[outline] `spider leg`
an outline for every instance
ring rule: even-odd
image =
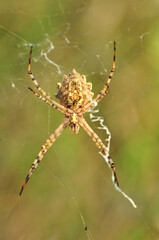
[[[55,109],[55,107],[52,103],[51,101],[50,103],[50,101],[46,99],[42,96],[34,91],[32,88],[28,87],[29,90],[37,97],[52,107],[54,107]],[[57,107],[56,109],[60,111],[62,110]],[[63,113],[65,113],[64,111]]]
[[[31,58],[32,50],[33,46],[31,46],[29,57],[28,72],[29,75],[36,87],[43,97],[50,101],[51,102],[53,107],[56,109],[57,109],[62,112],[62,113],[66,111],[66,108],[52,99],[40,86],[34,77],[31,71]]]
[[[115,70],[115,66],[116,50],[116,43],[114,40],[114,53],[113,62],[113,66],[108,78],[106,83],[102,90],[99,93],[91,102],[85,104],[87,105],[83,106],[83,113],[87,112],[90,109],[95,106],[97,105],[95,104],[102,100],[103,97],[107,94],[109,90],[109,86]]]
[[[79,123],[91,138],[96,145],[100,151],[101,154],[104,158],[110,169],[112,173],[112,181],[114,185],[116,190],[120,192],[125,198],[129,200],[129,202],[134,206],[132,207],[137,208],[136,204],[135,203],[126,193],[122,191],[119,187],[118,179],[117,178],[115,169],[115,165],[113,161],[109,155],[109,153],[106,149],[105,145],[103,144],[101,140],[97,135],[91,128],[87,123],[84,118],[80,118],[79,121]]]
[[[57,129],[56,129],[54,133],[51,134],[51,135],[45,142],[42,146],[41,149],[33,163],[26,178],[22,187],[19,194],[21,197],[21,195],[23,191],[25,186],[29,180],[31,176],[38,166],[40,162],[46,153],[49,148],[50,148],[57,138],[68,125],[69,124],[69,120],[68,118],[64,118],[64,119]]]
[[[113,62],[113,66],[110,73],[106,83],[102,90],[100,92],[93,100],[97,102],[101,101],[103,97],[107,94],[109,90],[109,86],[115,70],[115,66],[116,50],[116,43],[114,40],[114,51]]]
[[[99,149],[101,154],[105,156],[106,158],[107,163],[112,172],[112,180],[114,184],[118,187],[119,185],[118,180],[116,175],[115,166],[114,162],[113,161],[109,155],[109,153],[106,149],[106,147],[96,133],[93,131],[84,118],[80,118],[79,121],[79,123],[91,138],[92,140],[98,148]]]

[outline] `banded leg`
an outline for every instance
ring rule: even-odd
[[[40,162],[46,153],[49,148],[50,148],[57,138],[68,125],[69,123],[69,119],[67,118],[65,118],[58,128],[57,128],[53,134],[51,134],[51,135],[42,146],[41,149],[33,163],[26,178],[24,183],[19,194],[21,197],[21,195],[23,191],[25,186],[29,180],[31,176],[38,166]]]
[[[35,92],[32,88],[28,87],[29,90],[37,97],[52,107],[53,107],[53,104],[48,100],[43,97],[39,94]],[[57,108],[57,110],[61,111],[60,110],[60,109]]]
[[[115,65],[116,51],[116,43],[114,40],[114,53],[113,62],[113,66],[109,76],[106,83],[104,87],[100,92],[93,100],[97,102],[101,101],[102,98],[107,94],[109,90],[109,86],[115,70]]]
[[[99,149],[101,154],[104,158],[106,162],[111,170],[112,174],[112,181],[114,185],[116,190],[120,192],[126,199],[128,199],[135,209],[137,207],[135,203],[132,198],[131,198],[124,192],[119,188],[119,184],[117,178],[115,170],[115,165],[112,160],[110,156],[109,155],[109,151],[108,153],[105,146],[97,135],[90,127],[87,123],[84,118],[80,118],[82,119],[79,119],[79,123],[91,138],[96,145]]]
[[[84,113],[86,112],[93,107],[96,106],[96,103],[102,100],[103,97],[107,94],[109,90],[109,86],[113,75],[115,70],[115,66],[116,50],[116,42],[114,42],[114,53],[113,62],[113,66],[109,76],[106,83],[104,87],[100,92],[92,101],[88,103],[84,106],[83,107]]]
[[[36,80],[33,75],[31,71],[31,58],[32,50],[33,46],[31,46],[29,57],[28,72],[28,73],[30,76],[30,77],[38,90],[44,98],[45,98],[52,103],[52,106],[56,109],[57,109],[63,113],[67,112],[66,111],[66,108],[52,99],[46,92],[42,89],[41,88]]]
[[[79,119],[79,123],[91,138],[96,145],[100,151],[102,155],[104,155],[108,165],[112,172],[113,176],[113,178],[112,179],[114,184],[118,187],[119,185],[118,180],[116,174],[115,168],[115,164],[114,163],[109,155],[109,151],[108,153],[105,146],[103,143],[96,133],[95,133],[87,123],[84,118],[80,118],[82,119]]]

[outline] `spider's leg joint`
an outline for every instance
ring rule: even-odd
[[[32,75],[30,74],[32,74],[31,70],[28,70],[28,74]]]
[[[41,163],[40,162],[40,161],[37,157],[37,164]]]
[[[33,170],[37,169],[35,168],[35,164],[33,163],[31,169],[32,167],[32,171]]]

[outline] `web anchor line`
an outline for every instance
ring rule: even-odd
[[[137,206],[133,200],[133,199],[128,196],[119,186],[116,176],[114,173],[114,169],[112,167],[110,163],[110,154],[109,156],[110,148],[111,134],[109,130],[105,124],[104,123],[104,118],[100,116],[94,115],[95,114],[99,112],[99,110],[97,109],[93,109],[97,106],[97,102],[94,107],[90,110],[87,112],[89,112],[89,116],[92,122],[99,122],[100,126],[96,128],[106,131],[105,132],[107,136],[107,138],[105,139],[107,143],[105,147],[106,147],[107,154],[105,155],[100,152],[99,152],[104,159],[112,173],[112,181],[114,186],[116,190],[122,194],[133,206],[135,208],[137,208]]]

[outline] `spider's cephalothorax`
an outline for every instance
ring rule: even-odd
[[[58,137],[67,126],[70,126],[72,132],[78,133],[79,127],[80,126],[84,129],[91,138],[95,144],[98,148],[100,152],[105,158],[108,165],[112,172],[112,180],[117,190],[119,191],[136,207],[133,201],[124,193],[120,190],[115,170],[115,166],[112,160],[109,155],[109,149],[106,149],[105,145],[94,131],[93,131],[84,118],[83,115],[87,112],[108,93],[110,81],[114,73],[115,66],[116,45],[114,41],[114,49],[113,66],[105,85],[104,86],[97,96],[93,100],[92,98],[94,94],[91,91],[92,87],[92,83],[87,83],[85,76],[81,76],[74,68],[68,76],[66,75],[63,76],[63,82],[57,84],[58,92],[56,95],[57,98],[60,102],[60,104],[53,100],[39,85],[37,81],[32,74],[30,65],[31,63],[32,45],[30,51],[28,69],[28,73],[36,87],[39,92],[39,94],[29,87],[30,90],[40,99],[46,103],[50,106],[60,111],[65,116],[64,119],[57,129],[52,133],[42,146],[40,151],[32,164],[32,165],[21,189],[20,194],[21,195],[26,184],[29,180],[31,176],[48,150],[52,145]]]
[[[91,92],[92,88],[92,85],[89,81],[87,84],[86,80],[86,76],[78,74],[74,68],[71,73],[63,76],[63,80],[62,83],[57,83],[58,93],[55,95],[59,100],[62,105],[75,111],[77,110],[75,109],[81,108],[87,103],[91,101],[94,94]]]

